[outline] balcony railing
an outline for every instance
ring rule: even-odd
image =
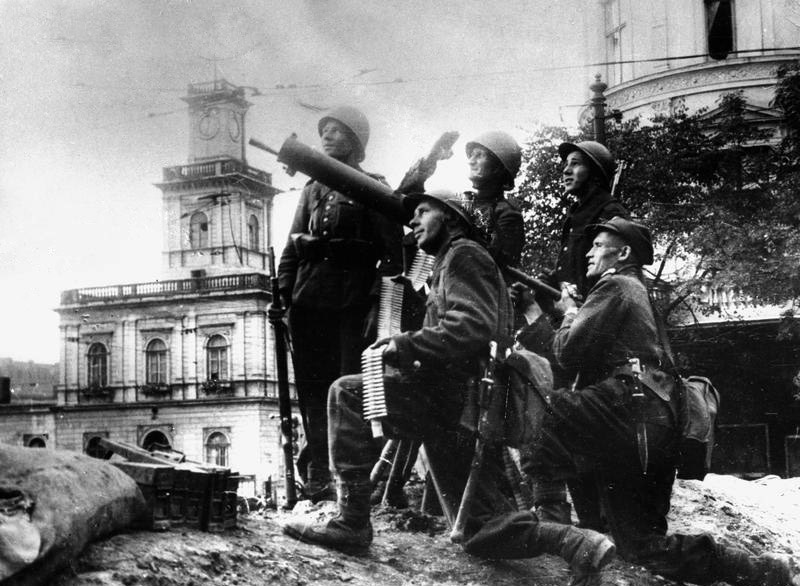
[[[162,296],[255,289],[269,291],[269,276],[258,273],[241,274],[214,276],[177,280],[171,280],[132,284],[85,288],[63,291],[61,297],[61,305],[67,305],[79,303],[112,301],[153,296]]]
[[[271,186],[271,174],[248,165],[236,159],[220,159],[216,160],[194,163],[163,168],[163,182],[179,181],[234,174],[241,174]]]
[[[228,92],[243,93],[245,89],[230,83],[224,79],[219,79],[208,82],[192,83],[188,85],[188,96],[198,95],[210,94],[227,91]]]

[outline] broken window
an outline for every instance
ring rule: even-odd
[[[190,244],[192,249],[208,248],[208,219],[205,213],[201,212],[195,212],[190,219]]]
[[[734,41],[733,0],[704,0],[706,10],[708,53],[711,58],[717,60],[726,59],[728,55],[734,48]]]
[[[87,355],[87,382],[89,387],[102,388],[107,385],[108,357],[108,352],[106,346],[101,343],[94,343],[89,348]]]
[[[209,340],[206,347],[207,357],[207,380],[214,381],[224,381],[228,379],[228,344],[226,339],[220,335],[214,335]]]
[[[165,343],[160,339],[157,338],[150,341],[147,346],[145,351],[146,363],[146,384],[166,384],[167,380],[167,348]]]

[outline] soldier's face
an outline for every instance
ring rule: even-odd
[[[581,151],[573,151],[566,156],[562,176],[562,181],[565,193],[579,196],[585,192],[588,188],[591,174],[591,168],[588,158]]]
[[[335,120],[329,120],[325,124],[320,135],[322,147],[325,153],[329,156],[341,161],[345,161],[354,153],[355,149],[350,133],[343,124]]]
[[[626,244],[617,236],[609,232],[600,232],[594,239],[592,247],[586,255],[588,259],[587,277],[591,278],[600,276],[606,271],[616,265],[620,258],[621,253]]]
[[[413,231],[413,234],[419,248],[429,254],[435,254],[438,250],[447,234],[446,222],[447,214],[441,207],[427,200],[424,200],[417,205],[413,216],[409,224]]]
[[[491,180],[497,175],[497,163],[488,150],[481,146],[477,145],[472,148],[468,155],[469,178],[475,187],[482,185]]]

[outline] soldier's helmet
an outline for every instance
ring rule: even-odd
[[[488,131],[476,137],[472,140],[466,143],[465,148],[466,154],[469,155],[475,146],[482,146],[491,152],[501,163],[509,175],[510,183],[506,189],[512,189],[514,185],[514,180],[519,170],[521,163],[521,149],[519,145],[512,136],[502,131]]]
[[[335,120],[339,122],[349,129],[357,140],[357,144],[358,154],[357,158],[359,162],[363,160],[365,155],[365,151],[370,135],[370,127],[367,117],[357,108],[350,106],[338,106],[326,112],[318,122],[318,131],[321,136],[325,123],[331,120]]]
[[[432,190],[425,192],[411,193],[404,197],[403,203],[409,215],[413,215],[417,205],[422,201],[427,200],[433,200],[452,210],[463,223],[466,229],[471,232],[474,226],[472,216],[472,202],[461,193],[445,189],[439,190]]]
[[[565,142],[559,146],[558,151],[563,162],[571,152],[579,151],[589,158],[605,181],[606,187],[610,186],[614,176],[616,168],[616,164],[612,155],[608,149],[600,143],[593,141],[582,141],[577,143]]]

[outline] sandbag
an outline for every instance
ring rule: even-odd
[[[50,583],[50,578],[77,556],[89,542],[133,525],[144,517],[146,506],[143,496],[133,479],[107,462],[74,452],[0,445],[0,585],[5,586],[36,586]]]

